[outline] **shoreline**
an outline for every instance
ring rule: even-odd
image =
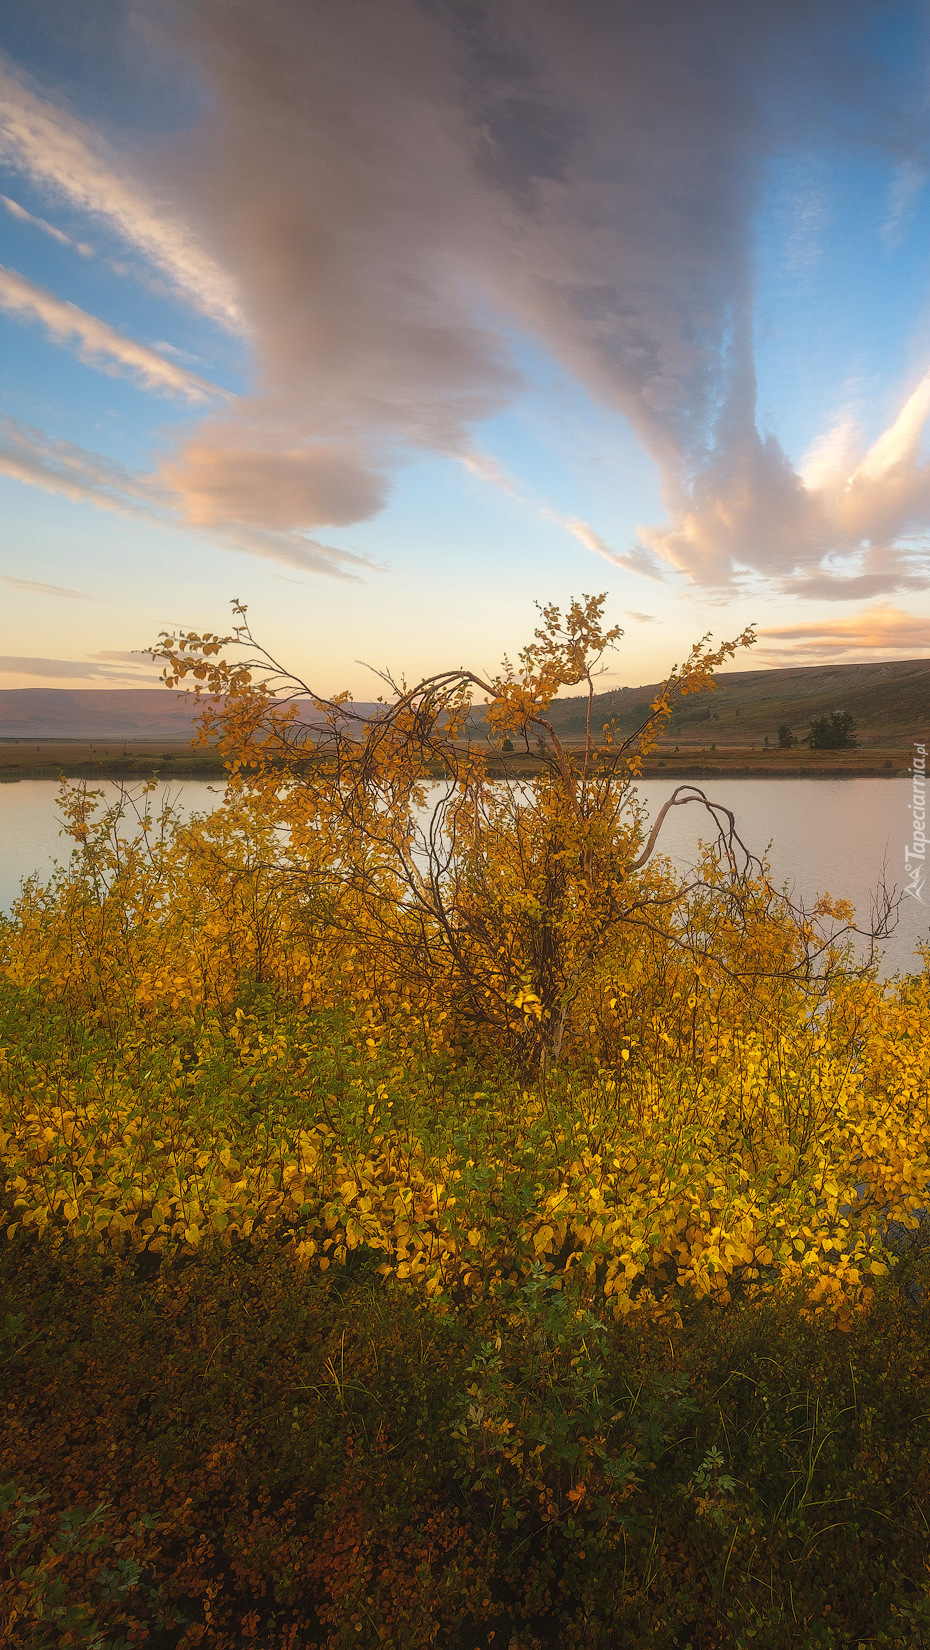
[[[52,781],[71,779],[144,781],[154,775],[161,779],[223,779],[225,770],[221,760],[187,742],[126,740],[0,740],[0,785],[26,779]],[[800,778],[897,778],[909,776],[913,752],[910,748],[866,747],[847,751],[763,750],[747,747],[675,749],[661,746],[644,762],[643,779]],[[539,772],[539,760],[523,753],[491,752],[488,756],[488,774],[494,778],[530,778]],[[574,740],[566,748],[578,752]]]

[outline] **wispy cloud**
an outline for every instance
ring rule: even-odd
[[[124,371],[140,381],[146,388],[164,393],[180,395],[189,401],[202,403],[212,398],[229,398],[228,393],[142,344],[118,332],[102,320],[63,300],[14,271],[0,265],[0,308],[20,319],[38,321],[54,341],[76,346],[80,358],[89,364],[107,371]]]
[[[115,461],[8,417],[0,417],[0,473],[50,492],[63,494],[77,502],[89,502],[100,508],[148,518],[168,519],[170,496],[148,478],[136,475]]]
[[[184,528],[186,501],[158,477],[133,473],[115,461],[7,417],[0,417],[0,472],[22,482],[96,507]],[[268,529],[218,517],[202,529],[214,544],[294,567],[302,571],[350,579],[373,567],[370,560],[294,531]]]
[[[497,459],[491,454],[474,449],[461,455],[460,461],[466,470],[479,480],[495,486],[511,496],[517,497],[522,496],[512,477],[505,471]]]
[[[824,621],[815,621],[788,626],[766,628],[761,631],[758,650],[760,657],[768,657],[778,662],[806,654],[828,659],[847,655],[905,653],[920,655],[930,649],[930,618],[913,616],[890,606],[878,604],[855,615]]]
[[[153,346],[159,353],[164,354],[187,364],[203,364],[202,359],[191,351],[180,348],[162,339],[154,341]]]
[[[779,186],[775,208],[775,220],[780,233],[782,266],[785,274],[796,280],[805,278],[823,256],[825,233],[830,219],[830,203],[834,192],[823,161],[809,153],[795,154],[777,168]]]
[[[87,601],[93,599],[88,593],[52,584],[18,578],[7,575],[0,575],[0,583],[10,588],[20,590],[24,592],[43,596]]]
[[[896,169],[888,194],[888,205],[887,214],[881,230],[883,239],[889,247],[897,247],[904,239],[913,217],[917,202],[927,180],[926,167],[913,160],[907,160]]]
[[[8,213],[18,221],[37,229],[57,242],[74,250],[87,259],[93,255],[93,249],[88,243],[77,241],[69,235],[46,220],[31,213],[20,204],[7,196],[0,194],[0,202]]]
[[[111,682],[127,682],[127,671],[125,666],[119,667],[96,660],[66,660],[51,658],[20,656],[0,656],[0,673],[72,680],[87,680]]]
[[[591,525],[578,518],[557,516],[554,512],[548,512],[588,549],[611,564],[653,579],[662,579],[664,575],[661,565],[647,549],[637,545],[631,552],[617,552],[611,549]]]
[[[89,656],[93,659],[109,663],[120,663],[132,665],[138,668],[145,668],[151,671],[152,665],[151,659],[145,650],[126,650],[104,649]]]
[[[243,322],[233,281],[203,249],[194,233],[177,212],[157,201],[126,162],[120,164],[101,135],[28,87],[12,65],[0,63],[0,157],[49,192],[92,216],[105,220],[121,239],[144,254],[162,273],[173,290],[204,313],[238,331]]]
[[[662,577],[662,570],[640,550],[635,550],[632,555],[613,551],[591,525],[578,518],[567,516],[531,497],[528,487],[517,484],[492,455],[474,449],[459,456],[460,462],[477,479],[499,488],[508,495],[545,519],[558,525],[584,545],[588,550],[615,565],[653,577]]]

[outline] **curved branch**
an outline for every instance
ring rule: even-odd
[[[744,857],[744,871],[754,864],[761,864],[748,850],[737,833],[734,813],[722,804],[709,800],[701,789],[689,784],[678,786],[661,808],[650,833],[642,853],[630,866],[631,871],[640,870],[647,864],[654,851],[657,840],[669,811],[674,807],[686,805],[691,802],[698,802],[711,814],[718,829],[718,839],[722,844],[732,867],[736,869],[734,846],[738,847]],[[724,815],[728,824],[725,830],[717,815]]]

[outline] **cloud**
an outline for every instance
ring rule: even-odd
[[[599,534],[587,523],[577,518],[560,518],[565,528],[588,549],[614,565],[618,565],[618,556],[610,548]]]
[[[474,463],[472,426],[507,405],[522,382],[501,329],[500,307],[487,293],[487,261],[495,258],[494,200],[473,161],[471,120],[464,108],[448,28],[414,0],[386,8],[350,0],[345,8],[325,2],[310,13],[298,5],[244,5],[237,15],[201,5],[168,12],[172,40],[192,53],[208,87],[209,114],[185,144],[185,162],[164,183],[170,195],[180,191],[188,217],[203,224],[224,265],[234,270],[253,341],[256,386],[230,416],[197,430],[170,465],[171,484],[188,496],[192,519],[232,498],[239,519],[277,529],[281,510],[316,526],[365,519],[386,499],[385,473],[423,449]]]
[[[903,241],[910,226],[919,197],[927,181],[926,167],[909,158],[897,168],[888,193],[888,209],[886,218],[881,227],[881,233],[886,245],[895,249]]]
[[[647,549],[637,546],[630,552],[614,552],[591,525],[577,518],[557,516],[555,512],[547,512],[562,525],[588,549],[613,565],[655,579],[661,579],[663,575],[662,567]]]
[[[922,653],[930,648],[930,618],[910,615],[899,609],[880,604],[848,617],[767,629],[760,631],[759,656],[780,659],[784,656],[795,657],[802,654],[831,658],[853,653]]]
[[[61,299],[12,270],[0,265],[0,308],[20,319],[40,321],[53,341],[76,344],[80,359],[108,371],[123,369],[151,390],[180,395],[191,402],[203,402],[216,397],[226,397],[228,393],[137,342],[116,331],[103,321]]]
[[[363,517],[384,491],[384,477],[420,447],[444,453],[488,474],[470,439],[475,424],[509,403],[521,388],[509,341],[527,335],[632,424],[662,471],[669,523],[641,531],[637,545],[611,548],[587,522],[566,523],[581,543],[613,564],[654,577],[671,567],[698,584],[724,588],[748,570],[777,582],[816,573],[829,554],[861,547],[838,501],[807,488],[776,443],[756,433],[752,335],[753,225],[772,155],[848,140],[881,145],[900,173],[919,146],[919,102],[894,69],[878,61],[865,88],[857,55],[877,13],[875,0],[785,0],[779,7],[749,8],[730,0],[633,8],[606,0],[497,0],[496,5],[372,0],[240,0],[235,6],[163,3],[151,15],[201,75],[207,114],[185,142],[182,162],[164,158],[163,183],[235,278],[255,349],[256,389],[231,415],[196,432],[166,470],[193,518],[229,498],[244,520],[276,526],[272,457],[285,453],[304,519]],[[333,495],[312,486],[299,458],[331,440],[353,456],[356,484]],[[801,214],[808,231],[823,202],[809,190]],[[228,453],[242,461],[241,477],[228,487]]]
[[[139,668],[151,668],[151,660],[145,650],[122,650],[106,649],[90,655],[92,659],[107,662],[118,662],[131,664]]]
[[[211,530],[211,536],[226,547],[294,567],[304,572],[352,580],[377,568],[370,559],[297,532],[277,531],[256,527],[243,526],[240,522],[217,520]],[[177,502],[181,509],[185,501],[180,497]]]
[[[688,485],[666,478],[666,494],[672,518],[670,527],[640,529],[642,544],[699,585],[725,587],[741,574],[760,573],[778,582],[785,593],[812,598],[846,600],[930,587],[930,467],[920,456],[921,439],[930,410],[930,372],[908,396],[895,420],[868,449],[851,419],[845,414],[815,443],[798,471],[792,466],[774,435],[763,439],[746,419],[735,418],[703,471]]]
[[[807,154],[793,155],[776,168],[775,175],[778,184],[775,205],[775,219],[780,231],[782,266],[787,275],[797,281],[808,275],[823,255],[825,232],[829,224],[835,189],[822,157]]]
[[[234,330],[241,330],[242,319],[233,281],[208,254],[179,214],[154,198],[129,161],[118,162],[103,137],[25,85],[13,65],[0,61],[0,160],[34,181],[52,195],[105,222],[121,239],[140,252],[161,272],[173,290],[203,313]]]
[[[633,5],[626,0],[391,0],[235,0],[151,0],[146,26],[201,82],[201,112],[181,139],[159,141],[131,161],[10,73],[0,153],[48,190],[108,222],[181,295],[250,337],[255,374],[250,393],[185,437],[164,464],[159,482],[182,517],[281,558],[301,555],[299,529],[366,519],[387,497],[386,477],[424,449],[490,472],[474,446],[474,426],[511,404],[524,385],[513,340],[528,340],[631,424],[660,470],[668,521],[642,527],[635,545],[612,547],[585,520],[560,518],[582,544],[617,567],[657,578],[671,570],[703,588],[726,590],[746,578],[839,599],[923,587],[930,575],[923,535],[930,527],[930,484],[918,443],[930,400],[920,387],[875,449],[833,432],[805,475],[757,424],[753,335],[754,225],[774,158],[866,147],[902,181],[891,207],[902,223],[927,136],[920,75],[869,46],[870,77],[862,77],[862,53],[883,13],[880,0],[784,0],[767,8],[733,0]],[[809,254],[820,220],[823,191],[809,185],[795,213]]]
[[[0,583],[10,588],[44,596],[81,600],[89,600],[93,599],[88,593],[59,586],[30,580],[26,580],[6,575],[0,575]]]
[[[383,506],[386,490],[382,479],[357,462],[350,448],[328,441],[293,452],[271,452],[221,447],[200,435],[186,447],[183,463],[165,463],[161,476],[183,496],[186,520],[198,525],[211,525],[226,520],[275,529],[299,529],[325,524],[342,525],[372,516]]]
[[[665,577],[664,570],[657,558],[637,544],[630,552],[615,552],[606,542],[592,525],[576,517],[567,516],[549,506],[532,499],[526,489],[518,487],[494,457],[474,450],[461,456],[460,462],[476,478],[497,487],[545,519],[558,525],[584,545],[587,549],[611,564],[650,578],[661,579]]]
[[[0,656],[0,673],[71,679],[108,680],[125,680],[127,675],[125,668],[119,669],[101,662],[18,656]]]
[[[784,579],[782,585],[783,593],[809,600],[845,601],[853,599],[867,599],[890,592],[917,591],[926,588],[928,584],[923,544],[918,546],[880,544],[848,557],[827,556],[819,567]]]
[[[0,474],[96,507],[180,527],[184,525],[185,500],[172,491],[158,476],[137,475],[110,459],[7,417],[0,416]],[[209,539],[224,547],[288,565],[306,573],[316,573],[341,578],[353,578],[373,566],[368,560],[297,532],[270,530],[217,519],[205,530]]]
[[[9,214],[17,220],[39,230],[60,244],[73,249],[86,258],[93,256],[93,248],[87,243],[77,241],[67,234],[44,219],[31,213],[15,201],[0,193],[0,202]]]
[[[461,454],[461,464],[477,479],[498,487],[507,494],[515,497],[520,496],[512,479],[504,470],[499,461],[489,454],[476,450]]]
[[[202,358],[187,350],[178,347],[162,339],[154,341],[153,347],[160,353],[168,355],[187,364],[202,364]]]
[[[98,507],[147,518],[166,519],[170,502],[168,493],[147,478],[135,475],[117,462],[6,416],[0,416],[0,473],[49,492],[62,494],[77,502],[90,502]]]

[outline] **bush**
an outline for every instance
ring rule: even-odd
[[[725,1303],[802,1285],[811,1308],[842,1317],[867,1300],[884,1267],[883,1222],[915,1220],[930,1184],[928,974],[885,991],[848,947],[851,908],[825,897],[809,912],[792,905],[740,841],[732,814],[689,785],[677,787],[647,835],[632,782],[676,701],[703,688],[735,642],[711,654],[704,641],[666,684],[640,731],[619,745],[589,728],[583,751],[565,751],[545,714],[558,686],[584,680],[593,704],[594,666],[617,632],[602,628],[600,597],[560,612],[549,607],[519,666],[486,683],[459,670],[404,690],[372,721],[331,700],[301,724],[292,699],[225,660],[220,639],[187,636],[165,655],[226,695],[209,714],[231,775],[224,805],[207,819],[151,818],[148,789],[107,806],[81,786],[61,795],[77,855],[49,886],[30,885],[0,936],[0,1140],[18,1228],[68,1230],[98,1245],[194,1255],[207,1243],[286,1241],[298,1263],[326,1270],[359,1246],[378,1252],[381,1267],[441,1303],[522,1287],[537,1262],[594,1312],[647,1312],[687,1290]],[[517,787],[492,783],[466,731],[474,686],[488,688],[487,727],[540,742],[538,777]],[[713,823],[717,841],[684,879],[655,853],[668,809],[695,803]],[[423,769],[445,774],[428,794]]]
[[[811,721],[807,742],[811,749],[837,750],[855,748],[858,743],[856,736],[856,723],[851,712],[834,712]]]

